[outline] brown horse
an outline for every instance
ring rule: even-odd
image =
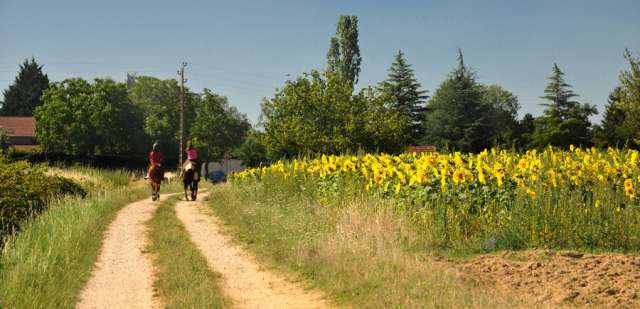
[[[164,172],[162,167],[163,166],[154,164],[150,166],[149,171],[149,175],[150,183],[152,191],[152,200],[155,201],[159,199],[159,194],[161,183],[164,178]]]

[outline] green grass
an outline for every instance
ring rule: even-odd
[[[191,241],[185,228],[176,216],[174,206],[179,197],[175,196],[161,203],[150,223],[150,251],[154,257],[154,264],[158,270],[155,287],[167,308],[220,308],[229,307],[230,301],[223,296],[220,286],[222,277],[209,269],[206,260]]]
[[[131,202],[150,196],[150,190],[145,182],[127,186],[129,182],[129,175],[124,172],[73,170],[71,172],[88,181],[94,181],[101,190],[94,190],[85,199],[69,198],[53,202],[46,211],[25,225],[20,233],[9,238],[0,258],[0,307],[17,308],[67,308],[74,307],[82,289],[88,280],[102,245],[103,234],[121,208]],[[163,190],[175,190],[174,184]]]
[[[284,181],[279,183],[247,183],[240,185],[224,185],[214,187],[210,206],[226,225],[230,232],[262,261],[273,267],[294,273],[310,285],[326,292],[330,299],[337,304],[362,308],[404,308],[408,307],[443,308],[477,308],[518,307],[520,304],[497,293],[493,287],[483,285],[465,277],[443,263],[439,263],[419,253],[416,249],[424,244],[424,236],[412,224],[392,210],[392,205],[388,201],[354,197],[343,200],[343,207],[325,206],[309,196],[292,187],[290,182]]]

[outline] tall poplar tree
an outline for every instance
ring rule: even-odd
[[[619,77],[620,83],[620,94],[619,107],[624,111],[625,118],[621,126],[627,140],[635,147],[640,146],[640,57],[632,55],[630,51],[627,49],[624,54],[625,59],[629,62],[629,69],[621,72]]]
[[[8,89],[3,92],[4,100],[0,109],[0,115],[7,116],[32,116],[36,107],[42,104],[42,92],[47,89],[49,85],[49,80],[47,75],[43,73],[42,66],[37,63],[33,57],[31,60],[27,59],[21,64],[18,74],[14,82]]]
[[[329,50],[327,54],[327,70],[340,73],[342,77],[351,82],[354,86],[358,81],[359,74],[361,70],[360,67],[362,59],[360,53],[358,39],[358,20],[357,16],[340,15],[335,36],[331,38]]]
[[[411,142],[415,144],[422,136],[424,131],[423,127],[425,108],[424,103],[428,97],[425,90],[421,90],[421,85],[417,82],[410,64],[408,64],[402,51],[398,51],[394,61],[389,69],[389,73],[387,79],[380,84],[381,92],[387,96],[390,107],[405,115],[410,121],[407,134],[411,137]]]

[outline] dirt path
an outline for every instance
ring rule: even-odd
[[[242,308],[324,308],[328,307],[321,293],[313,291],[306,291],[295,284],[276,274],[261,268],[247,252],[231,243],[230,238],[220,232],[220,224],[207,207],[198,202],[179,202],[176,206],[177,216],[184,224],[192,240],[205,256],[211,269],[222,274],[224,281],[223,290],[233,300],[235,307]]]
[[[116,218],[110,225],[105,235],[101,252],[88,284],[82,292],[77,308],[161,308],[161,302],[153,296],[153,283],[152,262],[146,254],[146,229],[145,224],[152,216],[158,202],[152,202],[150,198],[130,204],[120,210]],[[161,200],[166,199],[167,195],[162,195]]]

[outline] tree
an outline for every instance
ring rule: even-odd
[[[407,118],[410,122],[407,133],[411,138],[411,142],[415,144],[423,134],[423,126],[425,109],[424,103],[427,98],[426,91],[420,89],[421,85],[417,81],[411,66],[407,63],[402,51],[398,51],[394,61],[390,67],[387,79],[379,84],[380,91],[387,95],[389,99],[389,105]]]
[[[434,144],[440,147],[449,147],[460,151],[477,152],[488,146],[492,137],[490,107],[483,103],[483,94],[482,87],[477,83],[475,73],[464,64],[462,51],[458,50],[458,65],[440,85],[427,105],[427,113],[424,126],[425,130],[424,143]]]
[[[128,153],[140,153],[140,146],[137,142],[142,134],[141,112],[131,104],[128,99],[126,85],[107,79],[96,79],[91,83],[79,78],[72,78],[59,82],[54,83],[43,93],[43,104],[36,109],[35,116],[37,121],[36,136],[45,151],[65,153],[71,155],[112,155]]]
[[[201,150],[203,163],[205,161],[205,175],[208,175],[208,162],[218,160],[240,145],[251,127],[245,115],[240,113],[235,107],[230,107],[226,97],[216,94],[209,89],[205,89],[200,98],[200,102],[195,107],[196,111],[196,115],[191,127],[190,131],[195,147]]]
[[[133,105],[143,112],[143,124],[145,135],[144,141],[142,143],[146,148],[150,148],[154,142],[159,141],[164,153],[168,160],[177,161],[179,148],[179,137],[180,97],[181,91],[177,81],[173,79],[164,80],[148,76],[144,76],[128,75],[127,86],[129,98]],[[195,117],[194,106],[198,99],[197,96],[186,90],[188,94],[186,103],[187,107],[185,114],[185,123],[190,124]]]
[[[403,119],[401,114],[385,105],[386,100],[384,95],[376,92],[372,87],[364,88],[358,95],[353,95],[353,86],[341,75],[332,71],[321,72],[313,71],[286,83],[283,88],[278,90],[273,98],[263,101],[262,108],[263,123],[265,131],[263,141],[269,158],[293,157],[302,154],[336,154],[360,150],[394,152],[402,148],[408,141],[407,130],[404,125],[409,123],[408,119]]]
[[[620,104],[620,96],[622,89],[617,87],[610,93],[601,124],[601,125],[594,129],[594,143],[600,147],[613,146],[622,146],[626,144],[628,137],[624,129],[623,124],[625,120],[625,113]]]
[[[532,135],[535,129],[535,118],[531,114],[527,113],[522,119],[517,122],[515,134],[515,145],[521,149],[528,148],[532,141]]]
[[[327,56],[328,65],[327,70],[337,72],[353,85],[357,84],[360,71],[361,59],[358,40],[358,18],[354,16],[341,15],[339,18],[335,36],[330,39],[330,47]]]
[[[621,130],[623,131],[626,138],[637,147],[640,146],[640,58],[632,55],[630,51],[627,49],[624,54],[625,59],[629,62],[629,69],[621,72],[619,78],[620,82],[619,105],[625,115]]]
[[[30,62],[27,58],[20,67],[18,74],[14,82],[8,89],[3,92],[4,98],[0,110],[0,115],[7,116],[32,116],[36,107],[41,105],[41,99],[43,91],[48,88],[49,84],[48,76],[42,72],[42,66],[37,64],[33,57]]]
[[[236,148],[232,153],[234,157],[240,159],[244,162],[246,166],[251,167],[257,167],[262,163],[267,161],[266,148],[264,145],[263,139],[264,133],[253,129],[249,131],[249,132],[241,145]]]
[[[370,87],[361,90],[358,95],[354,97],[353,104],[365,107],[361,114],[355,116],[355,118],[347,123],[358,123],[360,120],[362,129],[355,131],[352,137],[355,144],[359,145],[359,149],[351,148],[350,151],[355,151],[361,149],[370,152],[397,153],[404,151],[406,146],[411,142],[411,119],[407,114],[403,113],[396,109],[388,106],[389,100],[387,94],[382,93]]]
[[[489,110],[489,121],[492,138],[492,144],[495,146],[510,146],[516,139],[516,134],[518,123],[517,117],[520,106],[518,99],[514,94],[498,85],[480,85],[482,96],[481,100]]]
[[[533,134],[532,139],[533,144],[539,147],[543,147],[550,145],[562,147],[566,147],[570,145],[585,146],[589,145],[592,139],[591,125],[589,121],[589,117],[597,113],[596,107],[586,104],[581,104],[572,98],[579,97],[572,89],[571,85],[565,82],[564,78],[564,74],[556,64],[554,64],[552,74],[549,78],[550,82],[545,89],[545,94],[542,98],[551,102],[550,103],[541,105],[546,106],[544,115],[536,119],[536,128]]]

